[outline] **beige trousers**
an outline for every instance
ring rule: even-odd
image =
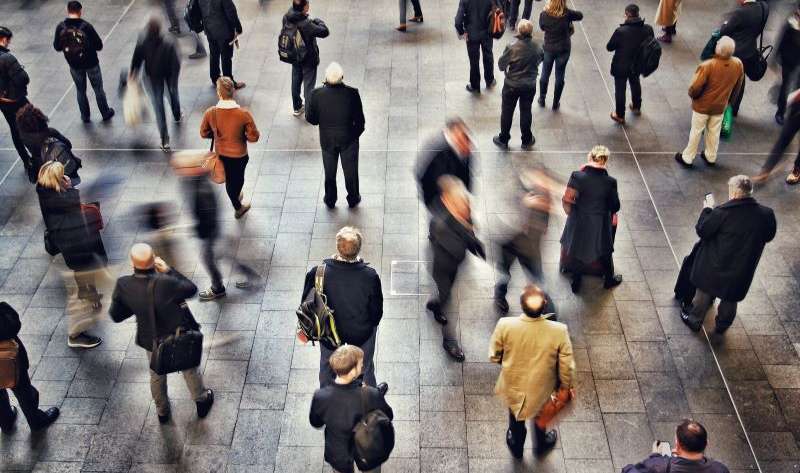
[[[167,375],[159,375],[150,369],[150,388],[152,397],[156,406],[157,414],[162,416],[167,415],[170,411],[168,392]],[[181,371],[192,398],[196,402],[201,402],[205,400],[207,391],[204,385],[202,376],[197,368]],[[147,351],[149,361],[152,351]]]
[[[710,162],[716,161],[723,115],[710,115],[702,114],[692,111],[691,127],[688,144],[681,154],[685,163],[691,164],[696,156],[701,137],[705,131],[705,153],[706,159]]]

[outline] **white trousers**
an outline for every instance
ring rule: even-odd
[[[710,115],[702,114],[692,111],[691,128],[688,142],[686,147],[682,153],[683,161],[690,164],[695,158],[700,141],[701,136],[705,131],[705,155],[707,160],[712,163],[716,161],[723,115]]]

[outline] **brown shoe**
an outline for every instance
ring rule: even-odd
[[[794,168],[791,173],[787,176],[786,181],[786,183],[790,185],[794,185],[798,184],[799,181],[800,183],[800,168]]]
[[[625,120],[623,117],[619,117],[616,113],[617,112],[611,112],[610,116],[613,121],[619,124],[625,125]]]
[[[423,16],[421,15],[419,16],[415,16],[409,19],[409,21],[417,23],[423,23],[424,21]]]
[[[246,87],[246,83],[244,82],[236,82],[234,85],[234,89],[237,90],[238,90],[242,89]]]
[[[406,32],[407,28],[406,24],[400,24],[397,28],[396,26],[396,30],[400,32]]]

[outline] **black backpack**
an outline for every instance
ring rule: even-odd
[[[378,409],[367,412],[367,401],[368,389],[365,385],[361,387],[362,417],[353,429],[351,452],[357,467],[362,471],[374,470],[388,459],[393,449],[395,442],[395,434],[392,422],[384,412]]]
[[[80,27],[70,26],[65,26],[59,37],[60,44],[63,52],[68,62],[78,62],[83,59],[87,51],[87,46],[88,38],[85,32]]]
[[[634,66],[635,70],[633,72],[646,77],[656,71],[659,65],[662,52],[659,42],[653,37],[648,37],[641,43]]]
[[[283,24],[281,31],[278,38],[278,47],[279,59],[283,62],[291,64],[298,64],[302,63],[306,56],[308,51],[307,46],[303,37],[297,24],[286,20]]]
[[[56,161],[61,163],[64,167],[64,174],[71,177],[76,177],[78,169],[82,167],[81,160],[74,155],[65,143],[54,137],[47,137],[44,141],[41,147],[41,161],[42,165],[51,161]]]
[[[189,0],[184,12],[184,19],[190,30],[196,33],[201,33],[204,29],[202,13],[199,5],[198,0]]]
[[[298,331],[302,333],[307,340],[311,341],[312,345],[316,342],[321,342],[329,348],[334,349],[342,345],[341,339],[338,334],[332,310],[327,306],[327,298],[323,291],[325,264],[324,262],[316,267],[315,283],[305,296],[303,301],[296,311]]]

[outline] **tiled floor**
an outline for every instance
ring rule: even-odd
[[[394,31],[397,4],[393,1],[313,0],[313,13],[328,21],[332,37],[320,42],[323,64],[335,59],[344,65],[346,82],[360,88],[368,121],[361,154],[362,208],[328,212],[321,203],[321,170],[316,129],[290,115],[289,68],[276,59],[275,40],[287,1],[237,0],[245,31],[235,62],[236,77],[249,83],[238,98],[253,111],[263,137],[252,150],[245,191],[255,208],[239,223],[226,216],[234,250],[261,271],[265,280],[253,294],[232,290],[222,303],[190,304],[206,335],[208,349],[202,365],[207,384],[217,391],[217,401],[208,419],[197,421],[180,376],[170,376],[174,423],[160,427],[149,394],[143,351],[133,344],[134,325],[100,322],[104,345],[87,352],[66,349],[64,261],[47,257],[41,245],[42,223],[34,191],[24,180],[3,124],[0,147],[0,295],[23,314],[23,337],[33,360],[32,374],[44,405],[62,407],[60,422],[41,435],[31,436],[23,421],[16,435],[0,437],[1,471],[266,472],[329,472],[322,459],[323,434],[308,426],[307,411],[316,382],[317,349],[293,341],[294,314],[306,268],[333,251],[333,235],[343,223],[358,224],[366,234],[365,258],[382,273],[386,299],[377,352],[378,379],[388,381],[399,442],[383,472],[610,472],[647,455],[652,439],[671,439],[675,423],[688,415],[705,423],[711,434],[709,454],[727,463],[732,471],[797,472],[800,459],[800,321],[796,309],[800,285],[798,194],[777,179],[758,192],[757,199],[777,209],[779,236],[767,248],[754,283],[733,328],[721,341],[690,333],[680,322],[671,294],[678,263],[696,239],[692,229],[705,192],[723,197],[728,176],[756,171],[777,134],[766,93],[775,75],[749,87],[732,140],[723,143],[717,168],[678,169],[670,155],[685,145],[690,117],[686,87],[710,31],[732,0],[686,1],[675,43],[665,48],[660,71],[644,81],[644,113],[622,129],[609,121],[607,38],[622,16],[625,0],[574,0],[587,17],[576,29],[561,111],[535,108],[536,151],[499,154],[490,142],[499,122],[500,89],[474,97],[464,91],[468,60],[451,27],[456,0],[424,1],[425,23],[402,35]],[[578,398],[559,426],[561,443],[551,454],[537,460],[527,451],[521,464],[512,460],[503,443],[506,414],[492,393],[497,367],[486,362],[487,341],[496,320],[490,298],[495,275],[491,265],[471,259],[460,277],[453,319],[457,323],[468,362],[452,363],[440,348],[438,328],[423,308],[431,284],[426,272],[426,213],[418,202],[412,171],[415,153],[451,113],[463,116],[475,133],[479,148],[475,201],[481,235],[487,242],[498,236],[501,221],[515,219],[514,191],[518,169],[540,162],[563,179],[582,162],[590,146],[603,143],[613,150],[610,167],[623,201],[614,259],[626,282],[610,293],[592,279],[578,298],[557,270],[558,243],[563,217],[555,217],[546,241],[546,283],[571,331],[579,369]],[[139,203],[180,198],[150,123],[133,130],[118,119],[109,124],[81,124],[64,61],[50,49],[50,37],[64,2],[8,0],[0,3],[0,22],[14,29],[13,49],[31,74],[30,97],[81,150],[86,184],[99,176],[117,176],[119,185],[100,197],[107,222],[104,237],[116,273],[129,271],[125,256],[132,242],[147,238],[134,214]],[[86,0],[85,15],[108,40],[101,56],[108,94],[120,112],[115,92],[117,72],[128,63],[135,37],[151,7],[146,0]],[[186,123],[172,127],[173,148],[203,147],[196,132],[203,109],[214,101],[204,61],[186,61],[180,83]],[[208,282],[189,237],[176,266],[203,286]],[[780,12],[772,17],[768,39],[773,37],[787,5],[771,2]],[[657,0],[641,0],[644,17],[653,18]],[[515,268],[512,295],[523,285],[522,273]],[[509,34],[494,47],[498,57]]]

